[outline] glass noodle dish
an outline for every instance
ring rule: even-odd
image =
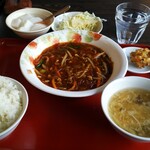
[[[102,85],[108,80],[112,73],[113,67],[113,63],[107,54],[101,49],[93,45],[85,43],[71,42],[64,42],[62,43],[58,43],[52,46],[47,48],[34,60],[35,70],[36,73],[39,79],[45,84],[56,89],[72,91],[80,91],[92,89],[96,88]]]
[[[107,84],[113,80],[120,77],[124,76],[127,70],[127,59],[124,53],[119,45],[112,40],[105,36],[101,34],[95,32],[84,30],[61,30],[59,31],[51,32],[47,34],[41,36],[30,42],[25,48],[21,55],[20,60],[20,67],[22,72],[25,77],[32,85],[45,92],[56,95],[68,97],[84,97],[96,94],[102,91]],[[49,78],[45,80],[47,84],[44,84],[38,77],[43,77],[46,74],[47,66],[47,65],[50,72],[48,76]],[[80,90],[76,88],[79,87],[78,81],[79,79],[83,81],[86,79],[85,87]],[[67,81],[67,89],[64,85],[60,85],[62,79],[64,80],[63,83]],[[53,82],[54,87],[56,84],[56,89],[48,85],[46,85]],[[109,61],[113,63],[113,68],[109,67]],[[50,68],[49,65],[53,62],[53,64]],[[45,58],[41,56],[45,53]],[[37,77],[37,72],[43,76],[39,75]],[[56,49],[57,50],[52,50],[52,47]],[[49,56],[47,57],[46,50]],[[101,85],[97,87],[100,83]],[[74,76],[73,78],[72,73]],[[82,50],[79,49],[82,48]]]

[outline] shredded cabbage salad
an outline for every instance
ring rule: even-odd
[[[68,29],[72,29],[83,30],[96,31],[96,33],[99,27],[100,27],[102,23],[101,24],[101,20],[98,16],[97,18],[94,13],[90,14],[90,13],[86,11],[87,12],[82,12],[77,14],[73,16],[66,16],[64,13],[63,20],[61,22],[60,21],[57,29],[59,30]]]

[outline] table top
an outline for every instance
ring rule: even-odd
[[[99,150],[101,149],[106,150],[110,149],[115,150],[132,150],[134,149],[139,150],[143,149],[148,150],[150,149],[150,143],[141,143],[130,140],[124,137],[114,130],[104,115],[100,105],[101,97],[101,93],[96,95],[87,97],[79,98],[69,98],[61,97],[49,94],[39,90],[30,84],[23,76],[20,70],[19,65],[19,61],[20,55],[22,51],[28,43],[29,41],[22,39],[18,37],[11,31],[7,28],[3,21],[5,20],[6,15],[2,12],[0,16],[0,62],[0,75],[8,76],[13,78],[17,80],[23,84],[27,90],[29,97],[29,105],[26,113],[19,125],[11,135],[0,141],[0,150],[11,149],[11,150],[34,149],[39,150],[43,149],[58,150],[76,150],[80,149],[87,150]],[[104,22],[104,28],[102,32],[105,35],[115,40],[116,40],[114,20],[114,11],[117,4],[122,1],[115,0],[115,2],[107,0],[102,0],[99,2],[95,2],[91,0],[87,1],[80,0],[72,1],[66,0],[65,2],[61,2],[57,0],[53,4],[45,0],[40,1],[40,2],[33,0],[33,5],[40,8],[43,3],[43,7],[51,9],[53,12],[67,4],[71,4],[71,10],[79,10],[93,12],[97,15],[108,20],[107,22]],[[148,28],[139,42],[136,46],[147,47],[150,43],[149,37],[150,29]],[[127,72],[126,76],[140,76],[145,77],[150,79],[150,73],[144,74],[136,74]],[[150,5],[150,1],[144,0],[145,3]],[[122,47],[126,47],[128,45],[121,45]]]
[[[111,38],[116,41],[116,36],[115,19],[115,9],[118,4],[122,2],[121,0],[109,1],[111,0],[103,0],[99,1],[95,0],[67,0],[64,2],[65,1],[56,0],[52,2],[52,1],[45,0],[39,1],[41,0],[32,0],[33,4],[33,7],[38,7],[47,9],[51,11],[52,12],[54,12],[63,7],[66,5],[71,5],[71,9],[68,11],[88,11],[91,13],[95,13],[95,15],[105,19],[107,20],[107,22],[103,22],[104,26],[104,27],[101,33]],[[1,12],[0,17],[0,37],[7,37],[7,38],[11,37],[20,38],[17,36],[9,29],[8,28],[5,23],[5,19],[7,15],[3,12]],[[140,39],[138,43],[146,44],[150,44],[149,36],[150,34],[150,24],[149,24],[146,29],[141,39]],[[137,3],[139,2],[145,4],[150,7],[150,1],[148,0],[132,0],[132,2],[136,2]],[[52,30],[48,31],[51,32]]]

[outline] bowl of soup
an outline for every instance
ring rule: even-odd
[[[23,74],[26,79],[34,86],[43,91],[56,95],[68,97],[83,97],[93,95],[98,93],[102,91],[105,86],[114,79],[122,77],[126,74],[127,68],[127,59],[122,49],[119,45],[109,38],[101,34],[94,32],[82,30],[75,31],[73,30],[61,30],[59,31],[55,31],[41,36],[32,41],[26,46],[21,55],[20,60],[20,67]]]
[[[132,76],[125,76],[127,77],[120,78],[113,81],[105,87],[105,88],[102,93],[101,101],[101,105],[104,113],[106,117],[115,129],[120,133],[126,137],[135,141],[146,142],[150,142],[150,79],[144,77]]]

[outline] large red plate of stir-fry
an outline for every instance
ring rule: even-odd
[[[124,76],[127,70],[127,59],[121,47],[116,43],[112,40],[105,36],[94,32],[88,31],[83,31],[61,30],[63,31],[52,32],[42,36],[30,42],[23,51],[20,58],[20,67],[23,74],[28,81],[33,85],[43,91],[56,95],[68,97],[83,97],[92,95],[102,91],[107,84],[113,80]]]

